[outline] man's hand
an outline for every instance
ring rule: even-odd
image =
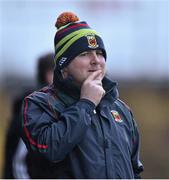
[[[99,71],[96,71],[90,74],[87,79],[83,82],[81,89],[81,97],[79,98],[83,99],[81,98],[87,99],[91,101],[97,106],[100,102],[105,93],[105,91],[102,86],[102,74],[101,70],[97,70]]]

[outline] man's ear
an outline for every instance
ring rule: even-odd
[[[66,67],[62,69],[61,72],[63,79],[66,79],[68,76],[68,69]]]

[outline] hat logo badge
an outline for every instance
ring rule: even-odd
[[[95,35],[91,34],[92,35],[88,35],[86,36],[88,41],[88,47],[91,48],[96,48],[100,45],[98,45],[96,40]]]

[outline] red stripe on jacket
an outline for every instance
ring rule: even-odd
[[[31,144],[39,148],[45,149],[49,147],[47,145],[39,144],[32,139],[28,130],[26,126],[27,120],[27,115],[28,105],[28,101],[26,98],[25,101],[26,105],[25,103],[24,114],[24,131],[26,135],[26,136],[28,139],[30,143]]]

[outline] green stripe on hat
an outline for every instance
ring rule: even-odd
[[[57,60],[70,46],[76,41],[82,37],[86,35],[95,34],[93,35],[98,35],[98,34],[95,30],[87,29],[84,29],[76,31],[72,33],[71,33],[64,38],[57,44],[56,48],[60,47],[63,44],[67,41],[68,41],[63,47],[62,49],[57,52],[59,53],[56,53],[55,60]]]
[[[75,31],[71,33],[65,37],[59,42],[56,44],[55,49],[56,51],[57,49],[58,48],[62,45],[67,41],[73,37],[74,36],[78,34],[85,33],[83,32],[88,32],[93,33],[98,35],[98,34],[95,30],[87,29],[82,29]]]

